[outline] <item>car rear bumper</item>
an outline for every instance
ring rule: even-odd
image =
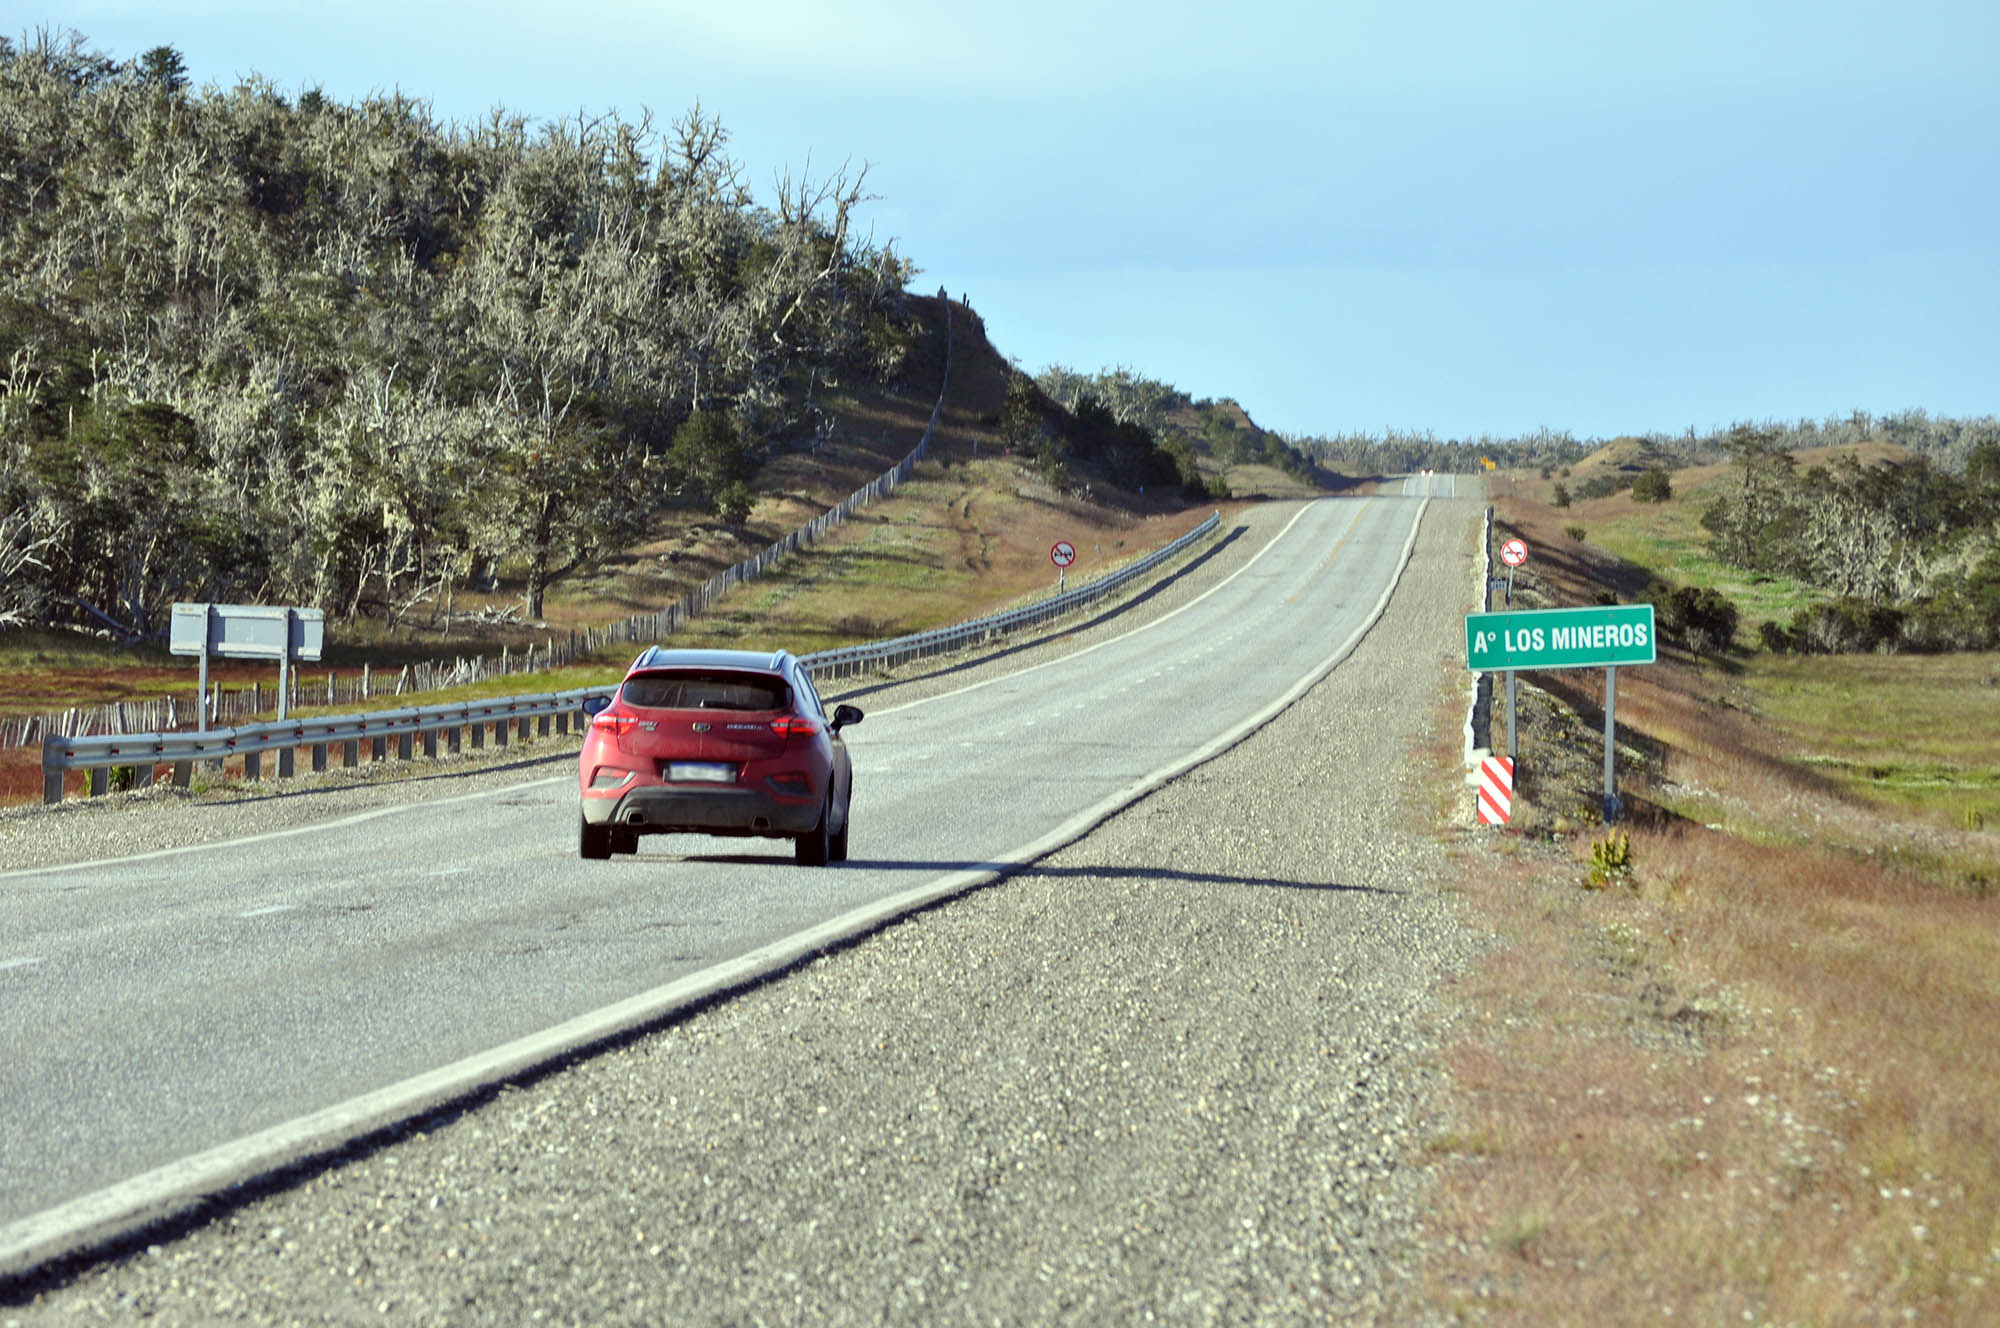
[[[812,831],[821,814],[817,799],[782,799],[765,792],[741,788],[692,789],[675,787],[643,786],[629,790],[617,798],[584,796],[582,803],[583,819],[593,825],[611,824],[641,833],[701,833],[705,834],[791,836]]]

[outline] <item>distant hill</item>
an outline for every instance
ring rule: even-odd
[[[1170,448],[1186,447],[1198,469],[1225,493],[1295,496],[1320,491],[1325,485],[1309,454],[1257,425],[1242,405],[1231,398],[1196,398],[1170,384],[1121,367],[1087,375],[1056,365],[1034,379],[1050,398],[1073,412],[1094,399],[1117,419],[1150,429]]]

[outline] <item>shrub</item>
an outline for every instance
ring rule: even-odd
[[[1564,527],[1565,534],[1574,541],[1581,542],[1585,540],[1587,532],[1585,527],[1578,525],[1569,525]]]
[[[1728,597],[1715,588],[1661,585],[1655,587],[1651,597],[1655,606],[1658,625],[1662,635],[1679,642],[1696,653],[1711,653],[1733,645],[1739,619],[1738,609]]]
[[[1786,627],[1774,621],[1761,622],[1758,629],[1761,642],[1764,648],[1775,653],[1790,654],[1797,650],[1797,642]]]
[[[1831,602],[1813,605],[1798,612],[1791,623],[1788,634],[1796,649],[1805,653],[1837,654],[1866,652],[1895,645],[1901,634],[1903,614],[1896,609],[1870,604],[1852,596],[1844,596]]]
[[[747,484],[740,479],[726,485],[715,497],[715,510],[720,519],[727,525],[740,526],[747,520],[754,505],[755,499]]]
[[[1649,503],[1664,503],[1672,497],[1673,490],[1668,472],[1661,465],[1654,465],[1639,476],[1632,485],[1632,495],[1635,501]]]
[[[1623,831],[1616,831],[1594,842],[1592,846],[1592,863],[1586,886],[1592,889],[1604,889],[1614,882],[1627,882],[1632,874],[1632,856],[1629,835]]]
[[[1557,482],[1554,486],[1552,494],[1552,505],[1558,508],[1566,508],[1570,506],[1572,499],[1569,491],[1564,484]]]

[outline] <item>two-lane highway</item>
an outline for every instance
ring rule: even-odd
[[[1046,665],[869,717],[848,735],[857,771],[851,863],[823,870],[796,868],[783,841],[650,838],[638,856],[591,864],[575,856],[576,792],[567,776],[477,795],[424,802],[227,844],[60,869],[0,874],[0,1227],[196,1153],[297,1119],[706,972],[868,907],[941,887],[1048,850],[1172,772],[1219,749],[1322,672],[1372,621],[1405,556],[1424,503],[1388,496],[1313,501],[1263,552],[1207,595],[1141,629]]]

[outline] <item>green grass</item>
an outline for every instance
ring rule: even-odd
[[[1744,633],[1753,641],[1759,624],[1768,620],[1787,625],[1798,611],[1825,597],[1789,577],[1775,577],[1749,571],[1717,559],[1709,553],[1710,534],[1700,526],[1700,517],[1718,491],[1718,485],[1703,485],[1687,491],[1677,490],[1674,497],[1664,504],[1637,505],[1629,512],[1590,511],[1588,522],[1593,542],[1629,562],[1642,566],[1676,583],[1720,590],[1736,604]],[[1604,508],[1619,500],[1606,500]]]
[[[1743,678],[1760,712],[1795,737],[1807,752],[1801,761],[1832,776],[1853,793],[1886,810],[1964,827],[1973,816],[2000,832],[2000,754],[1992,718],[2000,709],[2000,652],[1925,656],[1778,656],[1761,653],[1751,658]]]

